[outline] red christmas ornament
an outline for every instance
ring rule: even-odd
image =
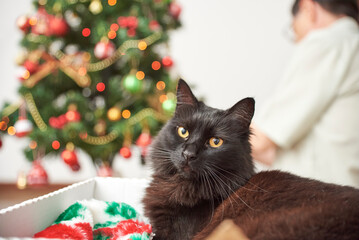
[[[80,170],[80,166],[78,161],[76,153],[73,151],[72,151],[65,149],[61,154],[61,156],[63,160],[66,164],[70,166],[73,171],[78,171]]]
[[[23,137],[27,135],[33,130],[33,126],[31,122],[28,119],[20,117],[18,121],[15,122],[14,126],[16,130],[16,136],[19,137]]]
[[[130,37],[135,37],[136,35],[136,30],[132,28],[131,28],[127,30],[127,35]]]
[[[119,17],[118,17],[117,21],[120,27],[123,28],[127,28],[128,24],[127,17],[121,16]]]
[[[57,117],[50,117],[49,121],[49,125],[53,128],[58,129],[62,129],[67,123],[72,122],[78,122],[81,120],[81,116],[79,112],[76,110],[70,110],[64,114],[63,114]]]
[[[37,71],[39,66],[39,64],[35,62],[28,60],[26,60],[23,65],[26,69],[31,74]]]
[[[127,159],[131,157],[132,154],[130,148],[125,146],[126,147],[122,147],[120,150],[120,155],[125,158]]]
[[[50,36],[51,34],[50,28],[49,27],[49,23],[51,19],[53,16],[48,14],[44,8],[39,8],[38,11],[34,17],[35,20],[36,18],[36,22],[31,27],[31,32],[35,34],[40,35]]]
[[[49,121],[49,125],[53,128],[59,129],[60,127],[58,119],[55,117],[50,117]]]
[[[43,186],[48,184],[48,176],[45,170],[41,164],[40,161],[36,160],[35,162],[34,160],[32,167],[29,172],[27,176],[27,182],[29,186]]]
[[[178,19],[182,10],[181,6],[178,4],[174,2],[172,2],[169,7],[169,11],[172,16],[176,19]]]
[[[65,114],[63,114],[59,116],[58,117],[59,128],[63,128],[68,122]]]
[[[52,35],[61,36],[65,36],[67,33],[69,29],[67,22],[66,23],[65,19],[57,17],[51,17],[49,23],[49,28]]]
[[[135,30],[138,26],[138,18],[135,16],[130,16],[126,17],[124,16],[120,16],[117,20],[118,23],[121,28],[126,28]]]
[[[145,147],[151,144],[151,137],[149,133],[141,133],[139,137],[136,142],[137,145],[141,147]]]
[[[173,61],[172,61],[171,57],[167,56],[165,57],[163,57],[162,62],[163,66],[166,67],[171,67],[173,65]]]
[[[57,129],[62,129],[68,122],[68,121],[65,114],[63,114],[57,117],[50,117],[49,121],[49,125],[54,128]]]
[[[133,16],[129,16],[128,18],[127,16],[127,27],[130,29],[136,29],[138,26],[138,21],[137,17]]]
[[[155,20],[151,20],[149,24],[149,26],[150,30],[155,31],[157,31],[161,29],[161,27],[159,23]]]
[[[74,110],[69,110],[65,115],[67,121],[70,122],[79,122],[81,120],[81,116],[79,112]]]
[[[26,33],[26,31],[27,33],[30,27],[29,18],[26,16],[20,16],[16,21],[16,23],[19,29]]]
[[[99,59],[104,59],[109,57],[112,56],[115,51],[115,45],[110,41],[99,41],[95,46],[94,51],[94,55]]]
[[[108,166],[104,164],[98,169],[97,174],[97,176],[102,177],[109,177],[113,176],[113,169],[112,171],[111,167]]]

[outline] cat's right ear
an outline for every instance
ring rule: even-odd
[[[192,92],[189,86],[188,85],[184,80],[180,79],[178,83],[177,90],[177,102],[176,111],[180,108],[184,106],[198,107],[198,101]]]
[[[245,98],[238,102],[232,107],[228,110],[227,110],[229,114],[233,115],[240,121],[242,125],[246,127],[246,128],[249,127],[254,114],[255,108],[255,102],[253,98]]]

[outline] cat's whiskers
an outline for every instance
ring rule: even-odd
[[[159,159],[163,162],[167,163],[171,163],[172,162],[170,157],[166,156],[158,155],[152,155],[152,158],[155,159]]]
[[[214,186],[216,191],[219,195],[221,199],[221,203],[222,202],[224,201],[223,197],[223,195],[228,196],[229,196],[229,194],[221,185],[216,179],[211,172],[212,172],[212,169],[211,168],[207,166],[207,168],[205,168],[209,171],[207,172],[208,176],[212,179],[212,182]],[[230,201],[232,204],[231,200]],[[223,192],[224,190],[224,194]]]
[[[165,153],[169,155],[170,155],[171,152],[167,149],[156,146],[151,146],[149,150],[151,153],[156,152],[160,152]]]
[[[217,181],[222,187],[225,193],[226,199],[228,199],[229,200],[233,210],[234,208],[233,202],[237,204],[237,205],[239,204],[237,200],[233,197],[231,192],[230,191],[230,190],[226,184],[223,184],[223,180],[222,182],[221,179],[213,173],[212,172],[213,177],[221,181]],[[226,186],[223,186],[224,185]],[[223,200],[223,197],[222,198]]]
[[[224,201],[223,196],[224,195],[227,197],[228,197],[229,200],[232,207],[233,209],[233,204],[231,198],[230,199],[231,195],[230,192],[225,188],[222,185],[218,180],[218,176],[217,178],[213,173],[213,170],[211,168],[207,168],[209,172],[209,175],[212,179],[213,180],[213,184],[219,188],[218,192],[221,198],[221,202],[223,202]],[[235,200],[234,198],[233,200],[238,204]],[[221,192],[224,191],[224,194]]]
[[[157,151],[156,149],[156,151],[152,151],[151,154],[152,155],[164,156],[169,158],[170,156],[170,154],[166,152]]]
[[[255,187],[256,188],[258,188],[258,190],[246,188],[247,187],[241,186],[241,187],[249,191],[257,192],[262,191],[268,193],[268,191],[262,188],[257,185],[250,182],[249,182],[246,180],[248,179],[246,179],[239,175],[237,175],[222,168],[216,165],[210,165],[213,167],[218,169],[219,171],[216,172],[220,173],[220,171],[226,172],[227,173],[233,176],[234,177],[238,178],[238,177],[242,179],[243,180],[247,181],[247,182],[245,182]],[[226,177],[227,177],[228,180],[232,180],[227,176],[226,176],[222,173],[223,176]]]
[[[171,160],[171,157],[163,153],[151,153],[152,158],[153,157],[160,158],[164,158],[166,160]]]
[[[231,192],[244,204],[249,208],[253,210],[256,210],[254,209],[245,202],[235,191],[233,191],[229,185],[223,181],[224,180],[219,177],[221,176],[218,176],[215,172],[211,170],[211,173],[215,175],[214,176],[226,186],[230,192]],[[231,195],[227,196],[230,197],[230,196]],[[236,203],[238,204],[237,201]]]
[[[206,176],[210,177],[212,179],[212,183],[213,183],[215,189],[214,190],[218,192],[220,192],[221,189],[219,187],[216,183],[215,179],[213,178],[209,172],[205,171]],[[223,198],[222,194],[219,194],[219,195],[221,199],[221,204],[224,201]],[[212,191],[211,193],[211,197],[212,201],[214,201],[213,196],[214,198]],[[222,206],[222,219],[224,214],[224,209]],[[209,170],[211,169],[207,167],[205,169]],[[214,210],[214,207],[213,208]]]
[[[254,210],[254,209],[250,207],[247,203],[244,202],[242,198],[240,198],[236,192],[227,184],[222,181],[223,183],[227,185],[227,186],[230,190],[233,194],[230,193],[227,194],[229,194],[228,199],[230,200],[232,198],[238,205],[238,203],[233,196],[233,195],[234,193],[234,195],[240,199],[244,204],[253,210]],[[233,180],[226,176],[222,173],[217,171],[217,173],[221,175],[223,177],[229,181],[234,185],[238,185]],[[260,191],[257,190],[249,189],[243,186],[239,187],[242,188],[243,188],[249,191],[258,192]],[[218,177],[221,181],[222,179],[221,180],[219,175]],[[233,205],[232,206],[233,208]]]
[[[173,171],[175,168],[172,163],[171,157],[171,153],[167,150],[162,148],[156,147],[151,147],[150,152],[151,158],[154,159],[159,159],[163,164],[162,163],[161,167],[164,171],[169,173]],[[152,168],[154,168],[154,166],[152,163]]]
[[[205,175],[200,175],[201,177],[203,176],[204,181],[205,185],[204,183],[206,190],[208,186],[208,188],[210,192],[210,195],[213,196],[213,192],[211,186],[211,185],[208,178],[207,179],[207,174],[203,174]],[[215,209],[214,205],[214,201],[213,198],[210,198],[211,206],[211,217],[209,222],[211,222],[213,218]]]
[[[151,150],[155,149],[167,152],[169,152],[169,150],[165,148],[157,146],[151,146],[150,148]]]
[[[150,150],[150,155],[153,157],[162,157],[166,159],[166,160],[170,160],[171,158],[171,154],[168,150],[156,147],[152,147]]]

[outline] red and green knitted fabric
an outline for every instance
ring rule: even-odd
[[[152,239],[152,230],[151,225],[146,223],[134,208],[127,204],[123,203],[101,201],[92,199],[94,200],[89,200],[79,201],[67,208],[55,221],[52,225],[42,231],[35,234],[34,238],[49,238],[64,239],[109,240],[148,240]]]

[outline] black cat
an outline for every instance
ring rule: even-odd
[[[150,220],[157,240],[173,240],[204,239],[225,218],[232,218],[250,239],[334,239],[359,239],[359,191],[349,187],[342,187],[302,178],[286,173],[275,171],[261,173],[254,175],[254,171],[249,140],[250,132],[249,126],[254,113],[254,100],[250,98],[243,99],[228,110],[220,110],[209,107],[197,100],[186,83],[180,79],[177,92],[177,105],[174,117],[164,126],[151,146],[150,160],[153,164],[154,174],[143,201],[145,208],[145,214]]]

